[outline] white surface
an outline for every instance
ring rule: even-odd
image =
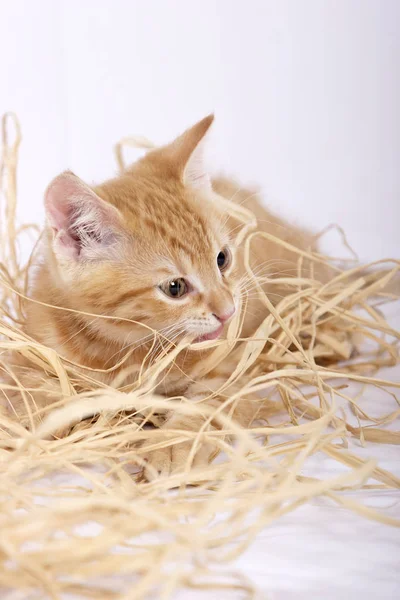
[[[399,561],[400,549],[400,530],[364,519],[325,500],[318,499],[275,522],[260,535],[252,547],[238,562],[238,566],[259,587],[260,597],[275,600],[309,599],[344,600],[362,598],[366,600],[391,599],[399,597],[400,589]],[[400,495],[398,491],[358,492],[350,494],[353,499],[368,506],[377,508],[389,515],[400,518]],[[390,446],[382,447],[370,444],[365,451],[355,450],[360,456],[377,458],[380,465],[400,476],[399,461],[400,455],[398,447]],[[340,470],[323,457],[306,473],[321,477],[332,476]]]
[[[67,167],[90,182],[113,174],[112,144],[125,134],[144,134],[158,142],[164,142],[213,109],[217,118],[210,155],[216,168],[224,168],[244,181],[261,183],[267,200],[288,215],[317,228],[334,221],[344,226],[354,246],[364,258],[399,257],[400,129],[400,3],[396,0],[251,0],[243,1],[133,0],[85,0],[0,0],[0,54],[1,58],[0,111],[15,110],[22,123],[24,135],[19,174],[22,220],[42,219],[41,196],[50,178]],[[365,598],[373,600],[399,597],[399,531],[361,518],[320,500],[302,508],[270,526],[236,565],[259,585],[260,597],[276,600]],[[357,498],[370,505],[386,506],[389,514],[400,516],[398,492],[372,493],[357,492]],[[400,474],[399,448],[370,446],[361,453],[379,458],[383,466]],[[310,475],[333,475],[336,467],[320,458],[310,465]],[[179,600],[190,600],[191,596],[184,593]]]
[[[9,108],[17,111],[25,131],[19,181],[24,217],[41,216],[41,200],[45,186],[52,176],[68,166],[90,182],[113,174],[112,145],[123,135],[144,134],[158,142],[166,141],[213,109],[216,114],[212,153],[214,167],[229,171],[245,182],[261,183],[267,201],[284,213],[318,229],[330,222],[338,222],[345,228],[353,245],[365,259],[399,255],[398,235],[400,180],[398,162],[400,155],[400,3],[396,0],[147,0],[0,0],[0,54],[1,58],[0,113]]]

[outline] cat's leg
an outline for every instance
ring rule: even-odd
[[[160,475],[165,475],[183,471],[187,465],[191,468],[205,466],[218,451],[214,444],[206,443],[202,434],[216,428],[214,424],[208,422],[208,414],[207,410],[202,414],[185,414],[178,411],[171,411],[160,430],[158,435],[153,438],[156,443],[162,442],[166,444],[164,447],[146,452],[146,446],[151,447],[154,443],[152,439],[142,447],[143,456],[147,463],[144,473],[147,479],[151,480]],[[219,377],[214,377],[203,382],[191,384],[186,393],[187,398],[195,403],[204,401],[211,410],[218,402],[218,398],[208,399],[211,393],[222,385],[224,380]],[[186,438],[176,444],[175,440],[179,437]],[[172,431],[182,431],[181,435]],[[191,465],[187,464],[192,456]],[[192,447],[195,442],[195,448]]]
[[[192,453],[193,445],[199,433],[204,427],[206,419],[198,416],[190,416],[172,413],[162,428],[164,435],[156,439],[158,443],[164,441],[167,445],[164,447],[149,451],[143,455],[147,464],[144,470],[145,476],[149,481],[161,475],[167,475],[184,471],[187,465],[190,469],[208,465],[213,456],[217,454],[214,445],[203,441],[199,439],[193,456],[189,464],[188,462]],[[174,438],[185,438],[187,440],[175,443]],[[207,425],[207,430],[211,429],[211,425]],[[171,432],[177,431],[176,435]],[[153,444],[150,441],[148,445]]]

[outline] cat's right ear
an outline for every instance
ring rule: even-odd
[[[55,178],[48,187],[45,194],[45,206],[48,225],[53,233],[53,249],[57,257],[64,262],[93,261],[105,258],[109,249],[117,240],[120,230],[120,216],[118,210],[104,201],[88,186],[80,179],[68,170]]]
[[[207,191],[211,191],[211,183],[210,178],[204,163],[204,144],[206,135],[210,128],[214,120],[214,115],[210,114],[180,135],[177,139],[168,146],[169,152],[178,168],[180,176],[184,184],[195,188]]]

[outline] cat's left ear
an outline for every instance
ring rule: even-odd
[[[185,185],[201,189],[207,190],[211,189],[211,182],[204,163],[204,155],[205,137],[214,120],[214,115],[212,114],[203,119],[187,130],[174,141],[170,146],[175,163],[178,165],[179,173]]]

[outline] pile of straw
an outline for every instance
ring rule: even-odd
[[[19,241],[36,228],[16,223],[16,168],[20,136],[18,122],[12,114],[3,118],[3,151],[1,167],[0,242],[0,391],[6,399],[12,390],[19,389],[33,426],[29,432],[8,413],[0,413],[0,597],[26,598],[171,598],[178,589],[215,590],[236,590],[240,597],[253,597],[253,586],[242,574],[230,571],[229,563],[247,548],[261,530],[286,513],[321,495],[348,509],[389,525],[400,525],[394,519],[356,502],[342,491],[363,488],[399,488],[400,480],[371,461],[360,459],[348,449],[350,439],[396,444],[400,443],[400,433],[387,428],[399,414],[395,383],[376,377],[379,367],[397,365],[399,332],[390,327],[380,307],[396,297],[386,290],[400,268],[398,260],[377,265],[369,275],[361,265],[338,273],[328,284],[296,278],[284,283],[293,287],[290,294],[274,308],[261,290],[260,281],[253,275],[254,284],[266,306],[266,319],[254,338],[237,345],[216,345],[212,360],[202,366],[203,374],[231,351],[235,353],[235,369],[223,391],[223,411],[206,401],[193,404],[185,398],[164,399],[152,392],[154,379],[172,363],[179,347],[162,357],[150,373],[143,373],[142,384],[128,392],[101,386],[51,350],[24,335],[24,316],[20,300],[27,295],[30,263],[20,264]],[[60,401],[41,413],[42,425],[34,430],[35,404],[31,389],[22,386],[15,372],[12,387],[1,374],[8,371],[7,356],[16,352],[28,358],[43,383],[49,378],[60,383]],[[185,440],[194,441],[185,472],[148,481],[142,476],[141,441],[154,448],[174,445]],[[187,415],[200,412],[219,425],[199,432],[164,430],[144,426],[168,409]],[[301,475],[310,455],[321,453],[345,465],[341,475],[321,480]],[[390,413],[372,417],[363,411],[363,400],[373,387],[386,391],[394,406]],[[231,417],[231,410],[251,396],[259,398],[251,427],[243,429]],[[189,468],[197,443],[209,443],[221,452],[216,461],[201,469]],[[258,419],[260,407],[281,406],[282,411],[267,421]],[[67,437],[50,439],[48,434],[69,425]],[[315,263],[327,260],[321,254],[310,254],[306,257]],[[251,233],[243,241],[248,250],[258,234]],[[350,397],[347,385],[357,383],[360,392]],[[299,270],[304,256],[299,252]]]

